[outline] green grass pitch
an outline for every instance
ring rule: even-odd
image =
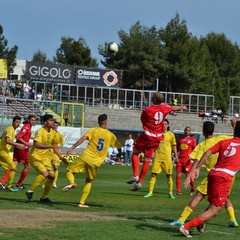
[[[84,174],[76,174],[77,189],[73,189],[64,194],[61,190],[67,183],[65,176],[65,168],[62,164],[59,173],[58,188],[51,190],[50,199],[55,203],[51,205],[46,205],[40,204],[39,199],[43,190],[40,186],[34,193],[33,202],[27,203],[24,189],[17,193],[0,191],[0,240],[11,239],[11,240],[20,239],[37,239],[41,240],[50,239],[61,239],[112,240],[143,240],[162,239],[166,240],[171,239],[185,239],[178,232],[178,228],[168,225],[169,222],[177,218],[191,198],[188,194],[189,190],[183,190],[183,196],[178,196],[173,200],[168,198],[168,192],[166,178],[164,174],[158,174],[153,197],[149,198],[142,197],[148,192],[148,184],[150,177],[150,170],[146,177],[141,191],[135,192],[130,191],[131,186],[126,183],[132,173],[131,167],[118,165],[103,165],[99,170],[97,177],[94,182],[89,196],[86,203],[91,207],[88,209],[81,209],[77,207],[84,181]],[[239,239],[240,233],[240,228],[227,228],[228,218],[224,209],[213,219],[207,224],[205,233],[201,235],[196,230],[192,228],[191,233],[194,239],[203,239],[234,240]],[[239,199],[240,181],[238,175],[231,195],[231,199],[234,205],[236,218],[240,221],[240,203]],[[196,210],[190,217],[190,219],[205,210],[208,204],[207,199],[204,199],[200,204]],[[30,185],[36,175],[36,171],[32,169],[25,181],[26,185]],[[20,163],[15,180],[17,180],[21,171],[22,166]],[[203,168],[201,176],[196,182],[197,185],[206,173]],[[1,167],[0,172],[0,176],[4,175],[4,171]],[[175,184],[175,172],[174,174],[174,186]]]

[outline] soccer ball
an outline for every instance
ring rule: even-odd
[[[109,50],[108,48],[109,52],[115,53],[118,52],[118,45],[114,42],[113,42],[109,44]]]

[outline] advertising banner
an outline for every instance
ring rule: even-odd
[[[0,59],[0,79],[7,79],[8,77],[7,61],[7,59]]]
[[[26,75],[28,80],[32,80],[45,81],[51,83],[66,83],[71,84],[69,83],[74,83],[74,69],[72,66],[60,64],[44,63],[31,62],[27,62],[26,69]]]
[[[59,132],[63,134],[64,142],[61,152],[63,153],[61,154],[66,154],[68,149],[87,132],[88,128],[81,128],[63,127],[59,126],[58,129]],[[87,147],[88,141],[83,142],[80,146],[76,147],[72,153],[72,155],[80,154],[83,150]],[[32,131],[31,141],[33,141],[32,139],[33,139],[35,135],[37,130],[43,126],[40,125],[36,125],[32,127]],[[20,127],[16,129],[16,134],[18,133],[23,125],[20,126]]]
[[[75,68],[76,74],[76,78],[75,83],[79,85],[97,86],[106,87],[114,87],[118,88],[121,74],[121,71],[117,70],[104,69],[92,68],[81,67],[77,67]]]

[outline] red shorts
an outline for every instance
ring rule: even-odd
[[[219,207],[224,207],[225,204],[228,197],[231,186],[232,180],[233,177],[229,175],[230,176],[224,176],[226,177],[215,175],[208,175],[208,185],[207,190],[208,196],[208,200],[210,204],[216,206],[216,207],[221,206]]]
[[[15,161],[25,163],[29,163],[29,152],[28,150],[24,150],[16,148],[15,147],[13,157],[13,161]]]
[[[145,156],[145,157],[149,158],[153,158],[153,155],[156,150],[158,147],[159,143],[163,138],[163,136],[159,138],[157,138],[151,137],[145,134],[146,133],[141,133],[141,134],[137,139],[133,147],[139,151],[144,152]]]
[[[183,173],[187,175],[188,175],[191,170],[193,163],[189,160],[186,162],[182,162],[180,161],[177,163],[176,170],[177,173]]]

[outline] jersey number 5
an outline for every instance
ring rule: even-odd
[[[100,138],[99,137],[98,144],[98,145],[96,149],[99,151],[103,151],[102,150],[104,146],[104,139]]]

